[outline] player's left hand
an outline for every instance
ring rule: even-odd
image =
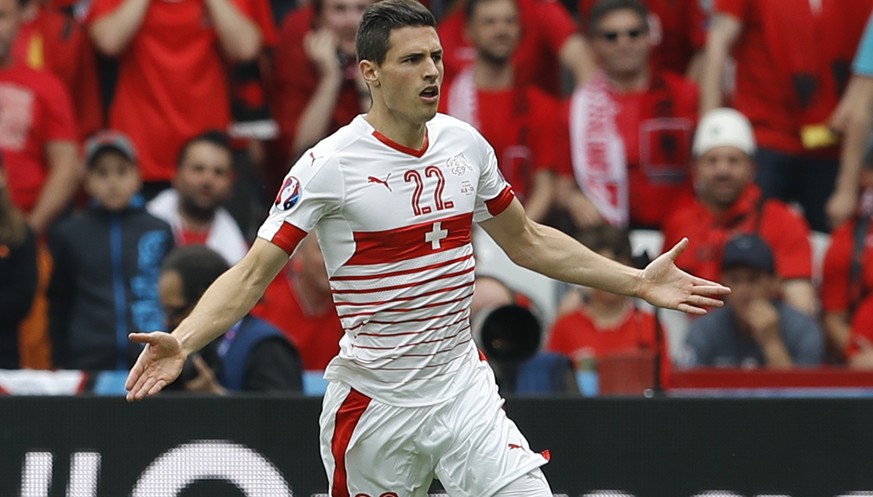
[[[706,307],[720,307],[724,305],[723,301],[719,298],[730,293],[730,289],[718,283],[693,276],[681,270],[675,265],[675,261],[688,245],[688,238],[683,238],[679,243],[647,265],[642,274],[642,280],[638,295],[653,305],[697,315],[707,314]]]

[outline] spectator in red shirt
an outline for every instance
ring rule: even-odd
[[[14,56],[14,46],[23,12],[16,0],[1,0],[0,11],[3,15],[0,25],[0,134],[0,150],[4,154],[9,189],[13,203],[26,214],[29,223],[38,234],[44,233],[52,221],[68,204],[81,182],[77,146],[78,136],[70,97],[60,81],[49,72],[31,69]]]
[[[15,56],[27,66],[39,70],[47,70],[59,78],[71,96],[74,107],[76,121],[81,137],[86,137],[103,128],[103,105],[97,69],[96,59],[91,41],[78,22],[70,16],[59,11],[42,0],[30,0],[25,2],[26,15],[13,49]]]
[[[681,76],[651,68],[652,39],[647,22],[648,12],[640,0],[600,0],[591,8],[590,25],[591,44],[601,68],[591,82],[577,89],[562,113],[566,128],[563,149],[570,150],[576,180],[561,181],[561,197],[577,227],[584,228],[604,222],[638,228],[658,228],[679,197],[690,191],[690,150],[697,110],[697,86],[691,81]]]
[[[648,21],[653,48],[651,62],[652,70],[665,70],[678,74],[683,74],[695,80],[701,61],[702,49],[705,41],[707,17],[702,8],[699,0],[642,0],[649,12]],[[592,8],[597,0],[578,0],[579,19],[588,19]]]
[[[753,124],[758,147],[756,180],[765,197],[800,203],[812,230],[830,232],[824,206],[834,191],[839,167],[838,136],[828,130],[827,124],[850,77],[851,62],[873,4],[870,0],[822,0],[818,2],[799,0],[776,2],[765,0],[716,0],[711,28],[706,42],[704,71],[701,82],[701,113],[722,105],[725,64],[731,54],[736,63],[736,79],[731,104],[748,117]]]
[[[252,0],[207,0],[195,2],[172,2],[144,0],[95,0],[87,19],[88,30],[97,48],[106,55],[119,57],[118,83],[109,113],[109,126],[129,136],[141,154],[140,162],[144,185],[143,192],[149,198],[168,186],[174,173],[175,153],[185,141],[205,129],[226,130],[230,119],[229,92],[225,61],[237,62],[253,60],[260,54],[263,35],[252,17]]]
[[[849,220],[834,230],[823,262],[820,292],[823,314],[822,320],[832,356],[839,360],[846,359],[851,363],[856,355],[867,350],[869,341],[873,339],[873,300],[870,296],[873,288],[873,244],[871,220],[873,216],[873,159],[869,151],[862,161],[862,167],[859,173],[859,180],[863,186],[859,211]]]
[[[645,354],[654,354],[655,350],[660,350],[662,372],[665,379],[669,361],[665,340],[658,340],[655,317],[651,312],[638,308],[634,299],[596,289],[585,289],[583,298],[577,308],[557,319],[552,326],[546,345],[547,350],[560,353],[572,359],[575,364],[584,364],[586,360],[618,355]],[[627,230],[607,225],[599,225],[581,233],[579,240],[589,248],[602,255],[625,264],[632,264],[632,252]]]
[[[339,342],[343,335],[343,329],[337,314],[337,310],[333,302],[327,274],[316,236],[312,234],[302,241],[291,260],[269,285],[263,298],[251,313],[269,322],[284,332],[300,352],[304,370],[324,370],[331,359],[339,353]]]
[[[568,69],[577,85],[583,83],[593,74],[595,66],[592,54],[583,37],[578,31],[575,22],[563,5],[555,0],[517,0],[522,36],[513,58],[516,71],[515,77],[518,84],[534,83],[555,97],[561,96],[560,74],[562,67]],[[459,0],[456,4],[454,10],[441,20],[438,31],[444,54],[445,81],[450,81],[474,60],[475,53],[466,34],[465,29],[469,10],[465,0]]]
[[[554,204],[557,175],[559,169],[557,147],[558,128],[554,118],[558,111],[558,103],[542,90],[532,85],[517,84],[512,59],[521,35],[519,12],[515,0],[468,0],[467,33],[476,51],[476,59],[449,84],[444,86],[440,106],[442,111],[468,122],[478,129],[494,148],[502,174],[512,186],[517,197],[523,202],[527,215],[540,223],[548,216]]]
[[[282,165],[294,160],[313,144],[350,122],[354,117],[367,110],[370,104],[369,94],[358,69],[356,59],[355,36],[364,11],[373,0],[314,0],[310,6],[303,7],[285,17],[280,29],[279,40],[274,56],[273,115],[279,125]],[[279,177],[284,176],[287,168],[277,172]]]
[[[762,198],[760,191],[753,181],[755,170],[755,142],[751,125],[744,115],[733,109],[721,108],[708,112],[702,119],[695,134],[693,152],[695,157],[694,178],[696,196],[690,196],[673,211],[663,224],[664,246],[670,246],[686,236],[690,242],[684,253],[677,258],[677,266],[716,281],[720,281],[720,260],[722,251],[727,240],[738,234],[757,234],[767,242],[774,253],[777,277],[781,278],[780,287],[786,303],[810,315],[815,312],[816,300],[811,280],[812,266],[812,253],[809,240],[810,232],[803,218],[779,200]]]

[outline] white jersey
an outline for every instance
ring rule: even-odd
[[[312,148],[292,167],[258,236],[289,250],[305,231],[317,230],[337,310],[345,331],[338,356],[329,364],[324,377],[343,382],[362,393],[390,405],[415,406],[435,404],[462,391],[479,356],[472,339],[469,315],[474,283],[474,260],[471,239],[472,222],[486,220],[504,210],[515,197],[499,172],[493,149],[472,126],[440,113],[427,123],[426,141],[421,151],[403,147],[380,134],[361,116]]]

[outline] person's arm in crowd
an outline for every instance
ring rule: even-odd
[[[229,0],[204,0],[211,19],[215,28],[220,45],[224,53],[233,62],[246,62],[255,60],[261,52],[263,37],[261,32],[256,23],[242,12]]]
[[[780,285],[784,301],[796,309],[810,316],[815,316],[818,310],[816,304],[817,298],[813,284],[809,279],[791,279],[783,281]]]
[[[558,54],[561,64],[570,71],[573,76],[576,87],[581,86],[590,80],[597,70],[597,66],[594,55],[585,38],[579,33],[574,33],[563,43]]]
[[[732,47],[742,32],[743,26],[740,20],[732,16],[717,13],[713,17],[711,26],[704,49],[703,69],[700,80],[701,97],[699,110],[701,115],[712,109],[722,106],[723,96],[723,82],[725,74],[725,66],[728,60]]]
[[[115,10],[96,19],[90,26],[89,32],[97,49],[104,54],[111,57],[117,57],[125,50],[142,25],[151,0],[124,0]]]
[[[560,204],[567,212],[576,227],[583,229],[592,227],[601,224],[605,222],[604,218],[595,205],[579,188],[576,183],[574,178],[567,176],[558,178],[557,193]]]
[[[337,40],[335,34],[326,28],[321,30],[308,32],[303,41],[304,50],[307,56],[315,65],[319,74],[318,84],[301,115],[294,132],[294,141],[292,145],[292,157],[297,157],[319,140],[327,135],[335,107],[337,103],[344,79],[343,69],[340,65],[337,55]]]
[[[265,289],[287,262],[288,254],[280,247],[259,237],[244,258],[221,276],[208,288],[192,311],[171,334],[162,332],[142,333],[133,333],[129,336],[132,341],[146,345],[130,372],[125,386],[128,391],[127,400],[140,400],[148,395],[156,394],[178,376],[187,357],[227,331],[232,326],[246,315],[262,296]]]
[[[261,342],[253,348],[246,367],[244,391],[276,394],[280,393],[284,394],[303,391],[302,374],[302,364],[299,356],[294,348],[290,346],[284,339],[268,339]]]
[[[849,316],[847,311],[836,311],[834,312],[824,312],[822,319],[822,324],[828,341],[835,350],[842,356],[848,345],[851,338],[852,333],[849,321]]]
[[[73,141],[59,140],[47,142],[46,149],[46,155],[49,172],[36,204],[28,217],[28,221],[38,235],[44,233],[52,222],[69,204],[79,187],[81,175],[77,144]]]
[[[537,222],[542,222],[548,215],[554,202],[556,191],[556,181],[554,173],[548,170],[538,170],[533,176],[532,180],[531,193],[525,205],[525,210],[528,217]]]
[[[826,213],[833,229],[852,216],[857,211],[860,190],[859,177],[865,152],[873,123],[873,77],[854,75],[850,81],[846,91],[831,120],[830,126],[843,134],[840,165],[835,188],[826,205]]]
[[[587,286],[622,295],[639,297],[654,305],[700,315],[707,313],[706,307],[720,307],[724,303],[718,298],[729,293],[729,289],[717,283],[692,276],[678,269],[673,263],[689,242],[685,239],[657,258],[642,271],[604,257],[589,249],[567,235],[553,228],[536,223],[527,218],[521,205],[517,200],[513,200],[507,208],[497,216],[479,223],[516,264],[549,277],[570,283]]]

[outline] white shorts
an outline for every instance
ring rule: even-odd
[[[418,497],[426,495],[435,475],[451,497],[489,497],[506,485],[548,461],[548,453],[531,452],[526,440],[512,421],[506,417],[491,368],[483,362],[477,366],[469,388],[450,400],[436,405],[420,407],[399,407],[387,405],[366,396],[342,383],[331,382],[325,395],[320,419],[321,433],[320,437],[321,453],[329,483],[329,496],[334,497]]]

